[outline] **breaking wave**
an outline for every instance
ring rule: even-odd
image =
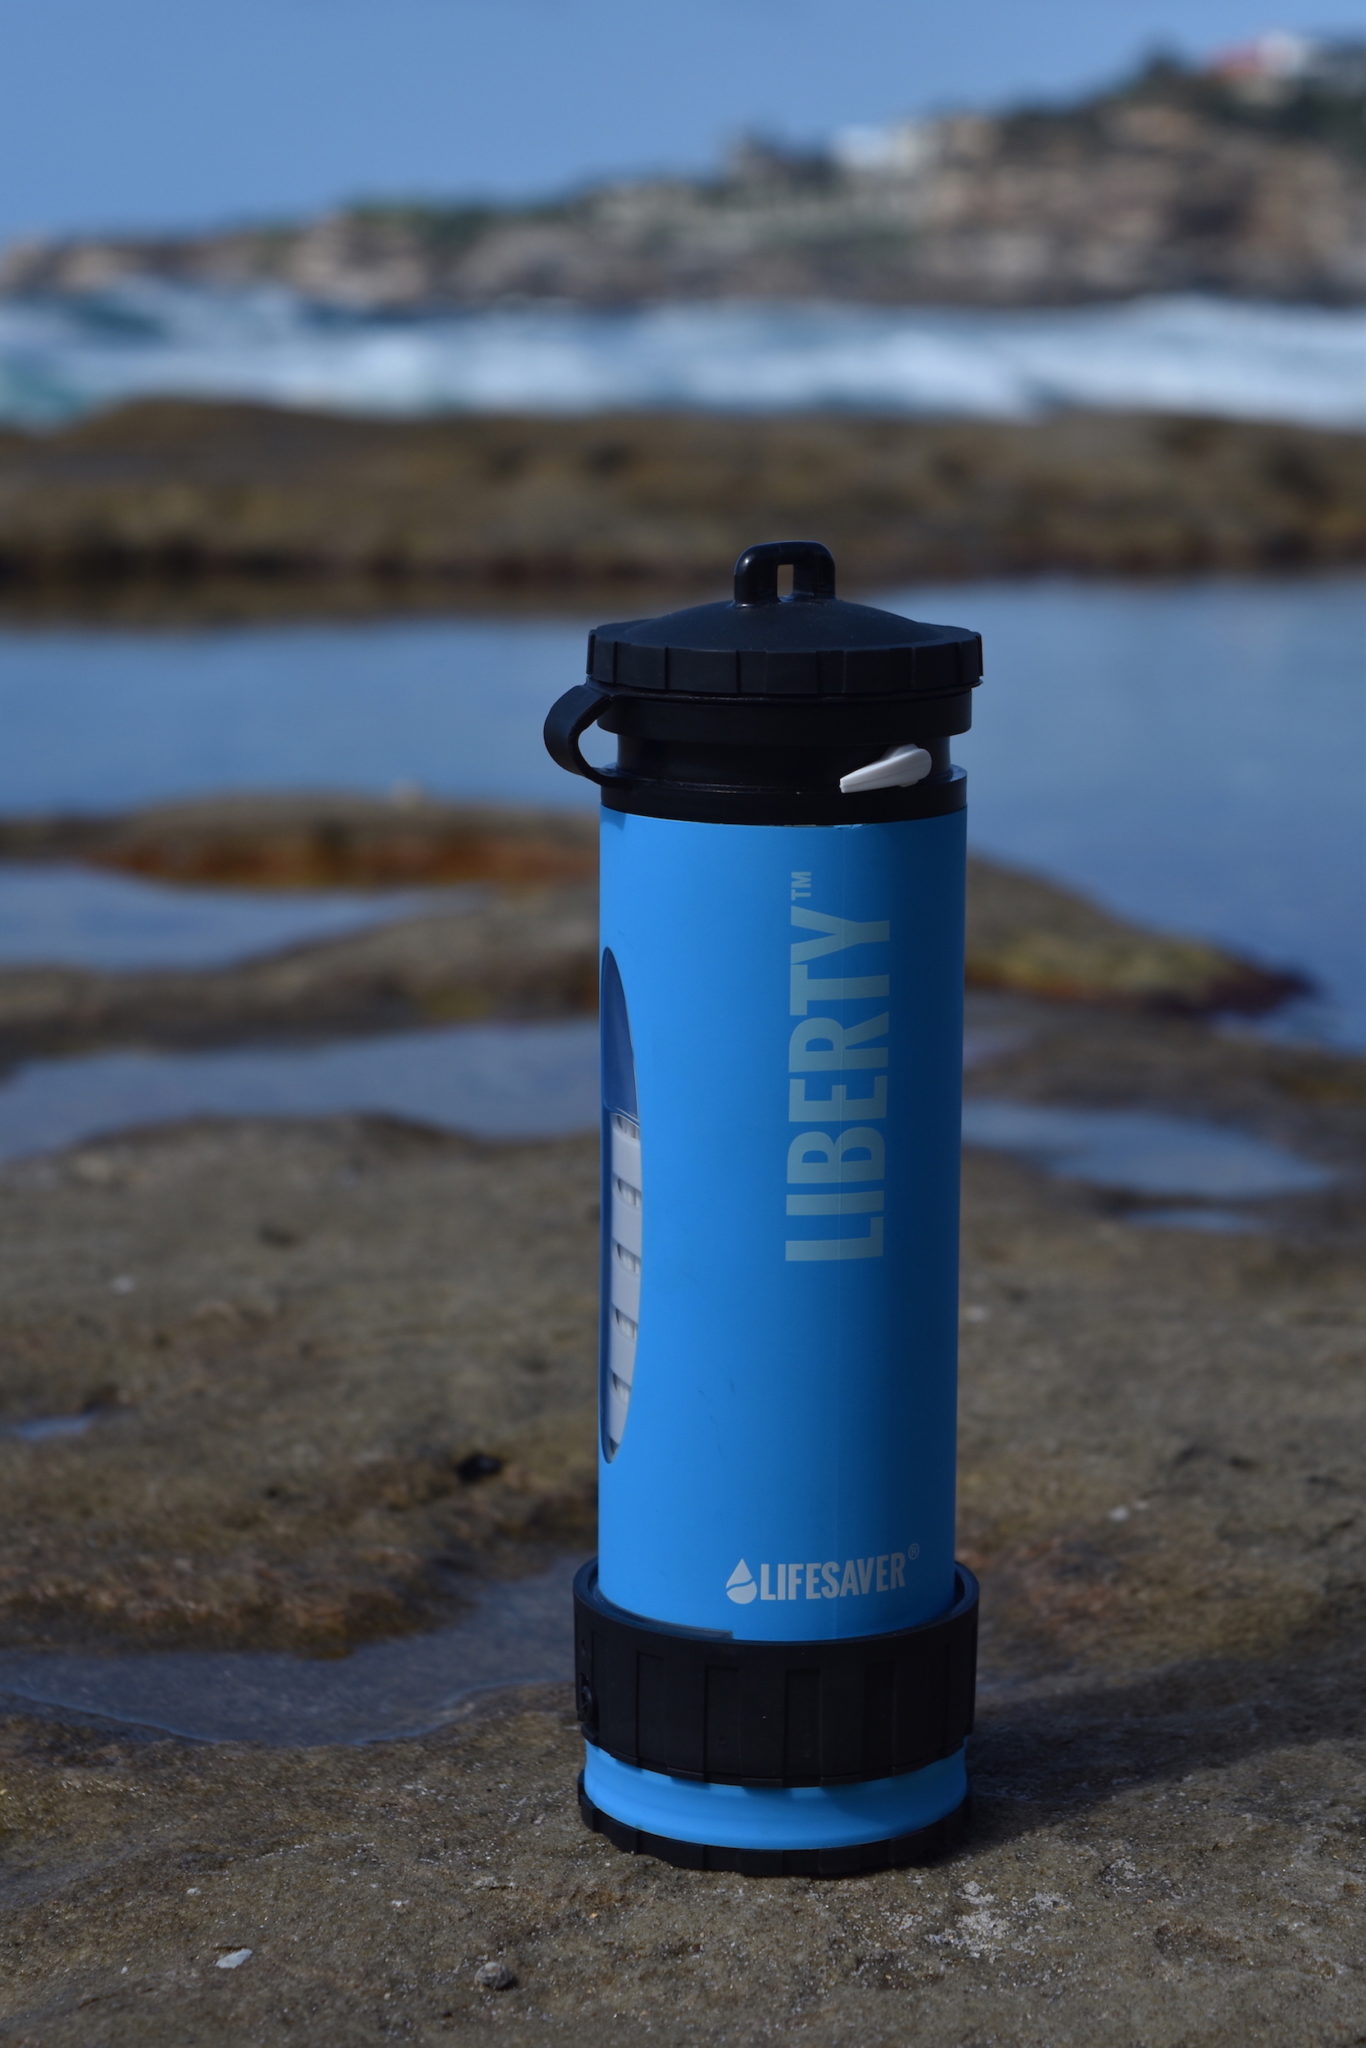
[[[1100,308],[1001,311],[715,304],[611,312],[545,307],[396,318],[336,312],[276,290],[223,292],[138,280],[76,298],[0,301],[0,422],[49,425],[136,397],[173,395],[261,401],[350,413],[413,416],[455,411],[587,412],[618,408],[745,410],[831,409],[1009,418],[1077,406],[1188,412],[1366,429],[1366,311],[1239,303],[1192,297],[1156,299]]]

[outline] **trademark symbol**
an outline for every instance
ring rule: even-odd
[[[791,871],[791,897],[793,901],[809,897],[811,893],[811,885],[812,879],[810,871]]]

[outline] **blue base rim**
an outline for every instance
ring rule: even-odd
[[[755,1876],[847,1877],[876,1871],[930,1865],[954,1854],[965,1840],[970,1814],[970,1797],[965,1797],[955,1809],[919,1829],[878,1841],[823,1848],[765,1850],[685,1841],[655,1834],[617,1820],[597,1807],[585,1792],[582,1772],[578,1780],[579,1811],[586,1826],[624,1852],[649,1856],[678,1868]]]
[[[964,1746],[918,1769],[894,1775],[828,1785],[778,1787],[685,1779],[629,1764],[589,1742],[585,1744],[583,1788],[591,1803],[622,1826],[665,1839],[767,1852],[839,1849],[897,1839],[929,1827],[961,1804],[969,1787]]]

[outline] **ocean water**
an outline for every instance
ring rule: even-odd
[[[1192,1197],[1204,1202],[1252,1201],[1275,1196],[1317,1192],[1333,1184],[1334,1173],[1264,1138],[1200,1119],[1133,1109],[1095,1110],[972,1096],[964,1104],[963,1137],[968,1145],[1015,1154],[1042,1166],[1061,1178],[1148,1198]],[[1212,1213],[1223,1227],[1245,1221],[1235,1212],[1194,1210],[1205,1229]],[[1173,1210],[1154,1212],[1169,1220]]]
[[[918,617],[967,623],[984,632],[988,665],[972,731],[954,745],[970,776],[970,831],[975,847],[1079,887],[1120,912],[1160,927],[1212,938],[1266,962],[1312,975],[1323,996],[1286,1014],[1284,1029],[1366,1047],[1366,578],[1335,577],[1259,583],[1232,579],[1145,586],[1057,581],[921,587],[882,593],[879,600]],[[591,806],[595,793],[552,767],[539,734],[547,705],[581,676],[586,620],[460,618],[148,633],[62,629],[0,632],[0,812],[96,811],[226,789],[348,788],[379,792],[416,783],[446,796]],[[0,929],[23,916],[38,958],[32,872],[0,871]],[[91,906],[50,904],[53,929],[78,930]]]
[[[576,1016],[554,1020],[451,1025],[292,1044],[253,1044],[185,1050],[126,1049],[33,1059],[0,1072],[0,1163],[136,1127],[206,1116],[276,1117],[360,1112],[397,1118],[493,1140],[564,1136],[596,1127],[602,1105],[597,1018]],[[1020,1041],[1018,1031],[968,1020],[963,1064],[970,1072]],[[70,1433],[82,1424],[38,1419],[13,1427],[46,1436]],[[1253,1184],[1251,1195],[1277,1191]]]
[[[473,887],[404,892],[176,887],[65,862],[0,864],[0,965],[64,964],[111,970],[215,967],[257,955],[343,936],[427,910],[460,908],[485,893]]]
[[[266,1046],[177,1052],[126,1050],[29,1062],[0,1080],[0,1161],[126,1129],[201,1116],[319,1116],[353,1111],[386,1115],[493,1139],[561,1136],[595,1127],[600,1107],[597,1019],[574,1018],[562,1021],[453,1026],[292,1046]]]
[[[720,304],[593,312],[553,306],[456,315],[374,317],[322,309],[279,290],[210,291],[143,280],[71,298],[0,301],[0,422],[47,425],[127,399],[165,394],[247,399],[349,412],[410,416],[471,409],[577,412],[649,407],[762,410],[826,408],[1026,418],[1062,407],[1138,408],[1296,421],[1328,427],[1366,427],[1366,311],[1252,304],[1197,297],[1153,299],[1099,308],[1014,311]]]
[[[493,1140],[565,1136],[595,1128],[601,1106],[597,1019],[449,1026],[309,1044],[177,1051],[115,1051],[28,1061],[0,1078],[0,1163],[86,1142],[124,1130],[206,1116],[297,1117],[353,1112],[383,1115]],[[1227,1206],[1320,1192],[1334,1183],[1334,1171],[1261,1136],[1196,1118],[1134,1109],[1081,1109],[968,1095],[962,1130],[967,1145],[1015,1154],[1064,1179],[1138,1199],[1132,1219],[1147,1226],[1243,1231],[1260,1227],[1257,1211]],[[90,1418],[39,1416],[13,1424],[10,1432],[44,1442],[94,1425]],[[966,1071],[989,1067],[995,1052],[991,1028],[971,1022],[963,1046]],[[136,1291],[136,1275],[118,1278],[120,1291]],[[1152,1207],[1182,1197],[1184,1207]]]
[[[484,1692],[510,1685],[571,1681],[573,1663],[571,1582],[581,1558],[574,1554],[524,1579],[471,1585],[472,1597],[457,1622],[429,1632],[364,1644],[343,1658],[307,1658],[280,1652],[185,1650],[61,1651],[0,1649],[0,1698],[35,1702],[206,1741],[250,1742],[295,1747],[401,1739],[458,1721]]]

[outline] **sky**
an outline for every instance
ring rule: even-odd
[[[1269,27],[1323,28],[1323,0],[1277,0],[1274,17],[1249,16],[1245,0],[844,0],[120,0],[0,0],[0,236],[204,225],[307,213],[359,196],[529,195],[626,172],[706,169],[736,134],[751,129],[800,141],[931,109],[1068,94],[1119,74],[1155,44],[1197,55]]]

